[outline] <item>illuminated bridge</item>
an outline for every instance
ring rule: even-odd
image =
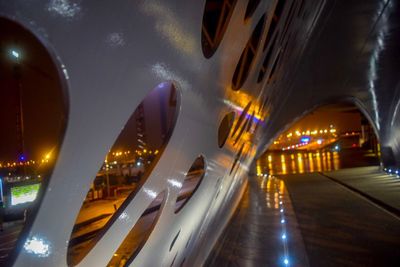
[[[146,1],[16,0],[0,0],[0,266],[146,266],[400,266],[400,82],[400,0],[150,0]]]

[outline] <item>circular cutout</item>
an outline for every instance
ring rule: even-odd
[[[101,239],[115,221],[134,198],[136,194],[144,185],[161,156],[169,140],[175,125],[179,109],[179,95],[172,83],[161,83],[150,92],[138,106],[129,119],[111,148],[95,178],[77,216],[68,247],[68,265],[77,265]]]
[[[170,267],[172,267],[174,265],[176,258],[178,254],[178,252],[177,252],[174,257],[170,265]]]
[[[201,39],[202,49],[203,53],[206,58],[210,58],[214,54],[223,38],[223,36],[229,23],[230,18],[233,12],[237,0],[226,0],[222,1],[216,0],[207,0],[205,5],[202,24]]]
[[[284,0],[278,0],[276,6],[275,4],[274,13],[271,20],[270,26],[269,26],[266,38],[263,49],[264,52],[267,47],[277,28],[277,26],[281,18],[285,5],[286,1]]]
[[[198,189],[205,175],[205,166],[206,168],[204,157],[200,155],[197,157],[187,173],[185,179],[179,192],[177,198],[175,208],[175,213],[177,213],[187,204],[190,199]]]
[[[259,44],[263,30],[265,22],[265,13],[259,21],[256,26],[253,32],[242,53],[238,63],[235,70],[232,80],[232,89],[235,91],[239,90],[243,85],[248,75],[253,64],[254,59],[258,49]]]
[[[179,235],[181,231],[180,229],[174,238],[170,245],[169,251],[171,251]]]
[[[46,47],[28,30],[22,26],[8,19],[0,18],[0,99],[2,99],[2,106],[0,112],[0,121],[3,129],[0,133],[0,214],[3,231],[0,232],[0,266],[11,265],[16,252],[12,254],[12,249],[23,247],[30,227],[36,215],[56,162],[67,123],[67,104],[66,93],[56,65]]]
[[[276,35],[275,35],[274,39],[265,57],[261,68],[257,79],[257,83],[261,82],[262,81],[264,77],[266,72],[267,72],[271,57],[274,51],[276,42],[278,38],[277,39],[278,34]]]
[[[117,266],[129,266],[138,254],[145,244],[153,231],[157,223],[160,216],[165,199],[166,193],[163,191],[157,195],[157,196],[141,216],[119,247],[110,261],[107,265],[108,267]]]
[[[246,20],[251,17],[254,13],[258,6],[261,1],[262,0],[249,0],[245,13],[245,20]]]
[[[243,151],[245,144],[243,143],[240,148],[237,154],[236,155],[230,171],[230,175],[231,175],[236,166],[240,159],[243,152]]]
[[[233,131],[231,137],[234,137],[238,130],[240,126],[244,120],[249,111],[252,102],[249,102],[243,110],[237,121]]]
[[[220,148],[222,148],[226,142],[229,136],[229,134],[233,125],[233,124],[235,117],[235,113],[233,112],[229,112],[231,113],[226,114],[220,124],[218,131],[218,144]]]

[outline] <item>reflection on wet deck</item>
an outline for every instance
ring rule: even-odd
[[[376,155],[361,149],[348,149],[350,150],[334,151],[328,150],[280,152],[267,152],[257,160],[256,167],[256,171],[257,175],[261,175],[267,173],[271,175],[300,174],[304,173],[334,171],[344,168],[377,165],[379,164],[379,159]]]
[[[267,153],[257,161],[257,174],[268,173],[272,175],[279,174],[292,174],[312,172],[327,171],[338,170],[340,167],[340,156],[338,151],[320,151],[308,152],[300,151],[298,152],[277,153],[275,152]]]
[[[226,228],[222,234],[204,266],[216,266],[220,267],[235,266],[309,266],[308,259],[299,227],[284,181],[273,176],[266,176],[253,176],[249,177],[249,183],[238,208]]]

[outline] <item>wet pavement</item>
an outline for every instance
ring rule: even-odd
[[[400,266],[400,219],[358,194],[318,173],[307,174],[282,176],[290,195],[304,241],[309,261],[311,266]],[[396,197],[400,197],[400,189]]]
[[[381,171],[380,166],[364,166],[378,163],[376,157],[356,150],[352,150],[333,157],[326,150],[324,157],[321,152],[311,152],[301,156],[286,154],[283,160],[279,160],[282,155],[278,156],[278,166],[274,170],[281,175],[264,176],[265,170],[271,170],[273,156],[267,154],[256,163],[255,170],[259,175],[249,176],[249,185],[239,206],[213,250],[204,266],[376,266],[400,266],[400,178],[396,175],[389,175]],[[339,169],[350,165],[363,167]],[[294,168],[287,169],[295,161]],[[284,227],[280,223],[284,215]],[[284,214],[279,213],[282,205]],[[306,157],[309,163],[304,163]]]
[[[345,169],[333,172],[323,172],[324,175],[344,185],[350,189],[360,192],[378,205],[384,205],[384,208],[400,216],[400,177],[395,174],[389,174],[382,172],[379,166],[372,166],[370,167],[364,167]]]
[[[308,266],[308,260],[299,228],[288,194],[282,181],[271,177],[264,177],[254,176],[249,178],[249,185],[236,212],[214,248],[204,266],[213,266],[217,267],[232,266]]]

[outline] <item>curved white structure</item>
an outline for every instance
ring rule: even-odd
[[[51,56],[59,74],[65,95],[67,120],[56,161],[37,213],[27,227],[19,248],[11,256],[9,263],[18,266],[67,266],[68,245],[78,213],[96,174],[125,124],[145,97],[160,84],[166,83],[174,85],[179,96],[176,121],[165,149],[144,184],[90,251],[76,266],[104,266],[108,264],[127,235],[159,193],[165,192],[157,222],[142,247],[128,262],[133,266],[198,266],[203,263],[233,212],[245,188],[248,170],[255,156],[263,151],[268,143],[295,119],[316,106],[331,100],[344,99],[356,102],[376,128],[388,164],[399,165],[398,120],[399,90],[387,89],[379,77],[380,58],[385,50],[385,23],[395,20],[398,1],[372,1],[348,4],[344,1],[247,1],[163,1],[100,1],[60,0],[38,1],[0,1],[0,18],[22,26],[38,38]],[[205,173],[197,189],[180,211],[175,213],[176,200],[189,169],[200,154],[204,157]],[[235,114],[226,143],[220,148],[218,138],[220,123],[232,110]],[[218,15],[206,17],[205,12],[231,12],[226,21],[204,23],[203,19],[217,19]],[[205,35],[215,30],[213,49],[207,52]],[[355,22],[355,17],[365,22],[362,26],[339,24],[340,15],[346,22]],[[371,82],[363,87],[364,75],[369,70]],[[248,2],[256,7],[245,20]],[[356,63],[348,57],[360,55]],[[363,5],[371,9],[357,11]],[[388,100],[385,90],[392,96]],[[393,81],[392,76],[383,81]],[[211,27],[221,27],[218,31]],[[350,35],[357,31],[357,36]]]

